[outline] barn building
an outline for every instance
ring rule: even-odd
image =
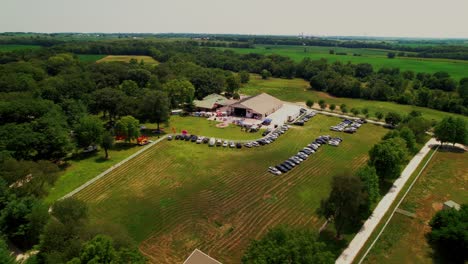
[[[228,111],[230,115],[249,118],[263,119],[265,118],[279,109],[283,106],[283,102],[280,100],[272,96],[265,93],[260,94],[255,96],[248,97],[241,100],[228,106]]]

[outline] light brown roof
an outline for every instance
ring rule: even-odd
[[[201,251],[197,249],[195,249],[191,254],[185,261],[183,264],[222,264],[222,263],[212,258],[206,254]]]
[[[252,97],[246,98],[230,106],[237,108],[244,108],[253,110],[253,111],[261,114],[270,113],[272,109],[276,110],[280,108],[283,104],[284,103],[280,100],[270,95],[265,93],[260,94]]]

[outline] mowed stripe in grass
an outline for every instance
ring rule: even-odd
[[[122,225],[137,241],[141,242],[140,248],[153,262],[174,263],[183,261],[194,248],[199,248],[225,263],[237,263],[250,240],[261,236],[270,227],[280,224],[307,226],[318,229],[324,220],[317,217],[315,212],[320,202],[329,192],[331,178],[338,173],[351,172],[366,162],[367,152],[386,132],[383,128],[368,124],[362,127],[356,135],[329,132],[328,127],[340,122],[339,118],[317,115],[304,127],[293,127],[273,144],[253,149],[230,149],[177,141],[163,141],[76,195],[90,205],[92,221]],[[267,173],[268,166],[276,165],[297,152],[316,137],[323,134],[339,135],[345,140],[339,147],[325,146],[317,153],[288,173],[278,177]]]

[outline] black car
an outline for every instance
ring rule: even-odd
[[[292,170],[293,168],[294,167],[285,162],[284,161],[281,165],[288,169],[288,170]]]
[[[240,143],[236,143],[236,148],[240,149],[241,147],[242,149],[242,144]]]
[[[180,135],[176,135],[175,138],[175,140],[179,140],[180,139]]]
[[[185,135],[184,138],[185,141],[189,141],[191,137],[190,135]]]
[[[195,142],[198,138],[196,135],[192,135],[190,139],[192,141],[190,142]]]
[[[202,142],[205,144],[207,144],[209,142],[209,138],[207,137],[205,137]]]
[[[280,165],[277,165],[276,168],[282,172],[283,173],[284,173],[288,172],[288,168],[287,170],[284,166]]]
[[[291,160],[287,160],[284,162],[290,165],[290,166],[295,167],[296,166],[295,162],[289,161]]]
[[[297,121],[292,124],[295,124],[293,125],[304,126],[304,122],[302,121]]]

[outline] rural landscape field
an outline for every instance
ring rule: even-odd
[[[312,119],[308,125],[291,129],[274,144],[254,149],[225,149],[218,147],[213,148],[188,142],[170,141],[153,147],[142,155],[116,170],[90,187],[77,194],[77,198],[84,200],[90,205],[92,221],[102,221],[122,225],[138,241],[142,242],[139,249],[155,262],[159,260],[173,263],[182,261],[194,248],[199,248],[225,263],[237,263],[240,259],[242,251],[251,239],[258,238],[269,228],[279,224],[287,224],[312,227],[317,230],[326,220],[316,215],[315,211],[318,207],[321,199],[328,194],[331,177],[344,170],[353,171],[366,162],[368,149],[384,135],[386,129],[373,125],[366,125],[355,135],[341,135],[345,141],[338,148],[326,146],[308,160],[285,176],[277,177],[268,173],[266,168],[290,156],[322,134],[329,134],[328,127],[340,122],[340,119],[318,115]]]
[[[468,31],[468,2],[427,0],[423,3],[395,0],[385,6],[377,1],[253,1],[241,0],[230,3],[210,1],[76,1],[48,0],[44,1],[3,1],[0,10],[0,264],[348,264],[407,263],[468,264]]]

